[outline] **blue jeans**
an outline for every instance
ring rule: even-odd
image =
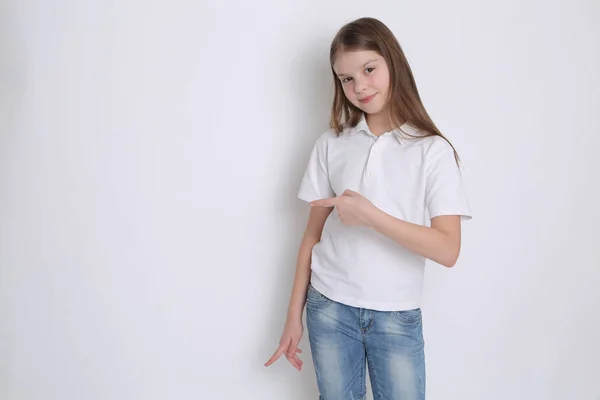
[[[425,400],[425,375],[424,342],[422,332],[421,309],[403,311],[384,312],[352,307],[330,300],[309,284],[306,307],[307,311],[306,317],[309,339],[321,400],[363,400],[366,395],[366,363],[375,400]]]

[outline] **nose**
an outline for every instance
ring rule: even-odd
[[[367,87],[366,82],[364,79],[360,78],[355,78],[355,81],[354,90],[357,95],[364,91],[366,88]]]

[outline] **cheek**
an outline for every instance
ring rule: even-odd
[[[347,84],[342,86],[344,93],[347,98],[352,101],[354,100],[355,96],[354,92],[351,87],[351,84]]]
[[[387,90],[389,86],[389,75],[386,70],[386,72],[381,74],[377,77],[378,81],[377,83],[379,87],[383,90]]]

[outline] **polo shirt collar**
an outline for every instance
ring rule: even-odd
[[[407,133],[411,135],[418,135],[419,133],[418,129],[417,129],[408,123],[406,122],[398,128],[393,130],[392,132],[396,138],[400,141],[404,140],[408,138]],[[351,127],[349,132],[350,136],[360,132],[371,134],[370,130],[366,121],[365,113],[363,113],[359,121],[355,127]]]

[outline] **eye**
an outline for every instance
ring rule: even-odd
[[[371,67],[370,67],[366,69],[367,73],[372,73],[370,72],[374,71],[375,68]]]
[[[347,77],[343,79],[342,78],[342,83],[348,83],[350,79],[351,80],[352,78],[351,77]]]

